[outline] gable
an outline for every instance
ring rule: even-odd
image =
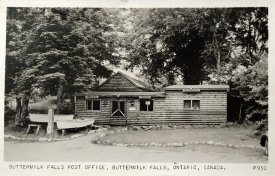
[[[106,91],[123,92],[138,92],[147,91],[149,91],[144,89],[146,88],[138,87],[140,86],[135,83],[137,82],[133,82],[132,79],[129,78],[129,76],[127,76],[119,72],[118,72],[109,79],[100,85],[96,90],[101,91]]]

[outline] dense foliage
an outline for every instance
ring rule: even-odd
[[[247,118],[258,120],[267,117],[268,80],[267,73],[267,57],[268,49],[267,45],[268,37],[268,27],[267,8],[218,8],[209,9],[133,9],[128,14],[130,26],[128,35],[125,40],[129,53],[129,68],[139,67],[155,87],[159,87],[164,86],[163,76],[167,80],[166,84],[174,84],[178,78],[183,84],[201,84],[205,83],[218,84],[229,84],[231,88],[229,94],[229,112],[235,112],[233,121],[238,120],[240,122]]]
[[[6,80],[6,94],[17,95],[18,112],[17,119],[23,118],[28,115],[27,108],[29,99],[57,95],[58,112],[68,106],[64,102],[64,98],[70,98],[73,105],[73,94],[84,90],[88,90],[99,83],[97,77],[108,77],[113,72],[106,65],[116,65],[120,62],[119,57],[117,37],[118,28],[114,25],[117,11],[104,9],[88,9],[40,8],[8,8],[7,33]]]

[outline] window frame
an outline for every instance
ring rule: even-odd
[[[201,100],[199,99],[195,99],[189,98],[191,99],[183,99],[183,109],[186,110],[200,110],[201,108]],[[199,101],[199,108],[198,109],[194,109],[193,105],[193,101]],[[186,101],[191,101],[191,105],[190,108],[185,108],[184,104],[185,106],[184,102]]]
[[[147,113],[154,112],[154,105],[155,107],[154,103],[154,99],[139,99],[139,112],[143,112]],[[141,100],[145,100],[144,101],[148,100],[152,101],[153,105],[152,107],[152,111],[148,110],[149,111],[145,110],[141,110]]]
[[[101,110],[101,99],[89,99],[87,100],[86,101],[86,111],[95,111],[100,112]],[[99,110],[94,110],[93,107],[93,102],[95,101],[99,101]],[[88,104],[89,100],[91,103],[91,109],[88,109]]]

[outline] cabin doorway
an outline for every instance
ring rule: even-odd
[[[111,116],[110,125],[126,125],[127,123],[126,112],[125,114],[126,108],[126,102],[124,101],[112,101],[112,112]]]
[[[127,117],[125,115],[125,101],[113,101],[112,104],[112,115],[110,116],[115,117],[125,117],[123,118]]]

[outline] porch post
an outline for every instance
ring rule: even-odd
[[[47,134],[49,135],[53,135],[54,133],[54,112],[52,108],[49,108],[48,113],[48,119]]]

